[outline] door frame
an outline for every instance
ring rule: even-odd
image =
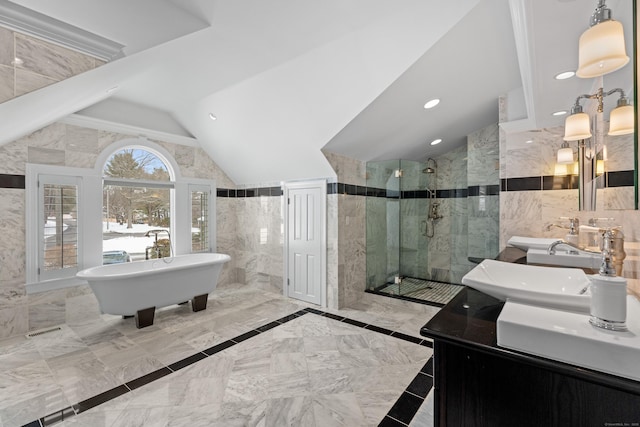
[[[320,240],[321,244],[321,277],[320,281],[321,291],[321,307],[327,308],[327,180],[325,179],[289,182],[283,182],[283,188],[282,209],[284,221],[284,234],[283,257],[284,261],[283,288],[283,295],[289,298],[288,289],[289,261],[289,194],[289,190],[294,189],[302,189],[309,188],[320,189],[321,195],[320,205],[321,214],[319,218],[321,229],[321,236]]]

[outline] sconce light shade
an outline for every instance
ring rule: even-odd
[[[565,134],[563,139],[566,141],[573,141],[590,138],[592,135],[590,129],[590,121],[588,113],[577,113],[571,115],[566,118],[565,123]]]
[[[594,78],[617,70],[621,68],[629,62],[629,58],[626,53],[623,29],[621,22],[609,20],[597,24],[591,27],[582,34],[579,40],[579,65],[576,75],[581,78]]]
[[[564,142],[560,148],[557,153],[557,163],[565,165],[574,163],[574,156],[572,148],[570,148],[567,142]]]
[[[632,105],[623,105],[612,110],[610,114],[609,132],[608,134],[613,136],[629,134],[634,132],[634,110]]]

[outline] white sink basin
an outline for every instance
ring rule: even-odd
[[[568,267],[588,268],[599,269],[602,261],[602,255],[598,254],[581,251],[577,254],[572,254],[567,251],[568,247],[566,246],[560,245],[556,247],[556,254],[550,255],[546,249],[529,249],[527,252],[527,263],[556,265]]]
[[[632,296],[627,296],[627,332],[617,332],[605,330],[593,326],[588,322],[589,314],[560,311],[542,307],[537,307],[509,301],[505,305],[498,319],[497,326],[497,342],[500,346],[567,363],[635,380],[640,382],[640,303]]]
[[[462,283],[504,301],[509,300],[546,307],[583,312],[589,312],[590,296],[585,291],[590,282],[586,274],[581,269],[535,266],[510,263],[492,260],[484,260],[462,278]]]
[[[555,238],[540,238],[530,237],[516,236],[512,236],[507,243],[509,246],[516,247],[525,251],[527,251],[530,249],[546,249],[553,243],[557,241],[561,241],[563,239]]]

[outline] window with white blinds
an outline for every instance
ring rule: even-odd
[[[192,252],[206,252],[210,251],[210,198],[211,192],[210,187],[193,186],[189,186],[191,199],[191,234]]]
[[[78,271],[80,250],[79,245],[79,220],[78,215],[79,209],[79,182],[77,177],[53,177],[41,176],[39,183],[39,216],[41,226],[39,230],[39,263],[38,274],[41,280],[46,280],[73,276]]]

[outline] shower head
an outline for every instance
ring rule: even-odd
[[[421,171],[424,173],[431,174],[436,172],[437,165],[436,161],[432,158],[428,158],[427,162],[426,163],[426,168]],[[429,166],[430,163],[432,163],[432,166]]]

